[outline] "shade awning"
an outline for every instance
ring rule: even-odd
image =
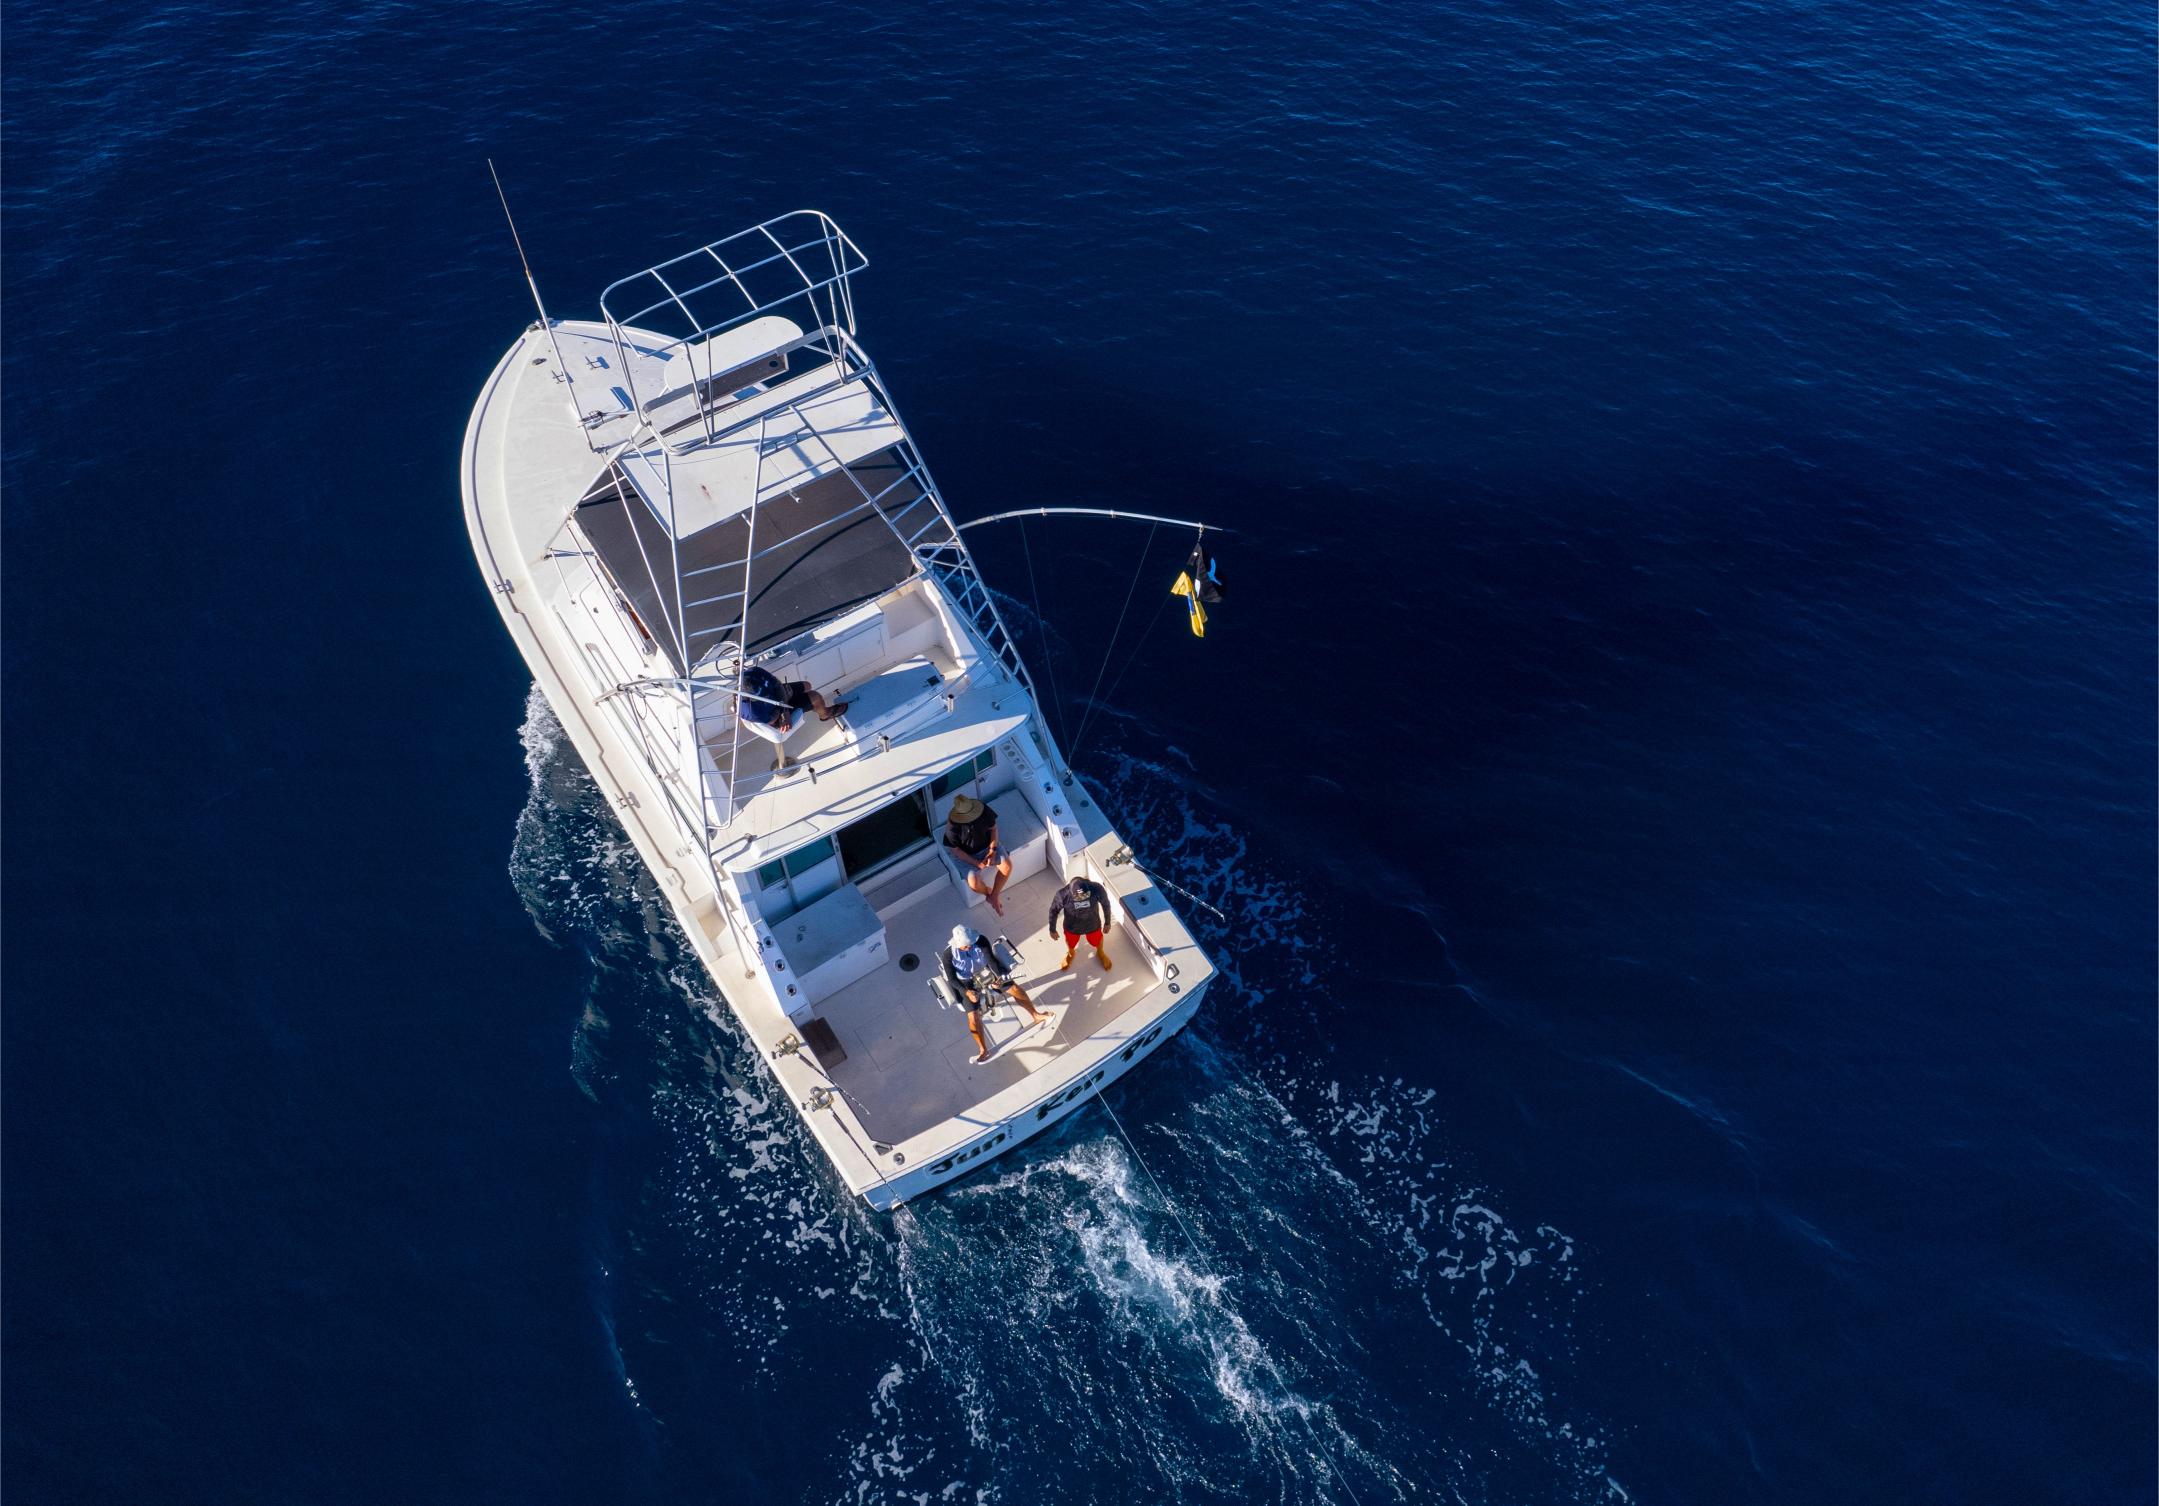
[[[747,654],[758,651],[890,590],[916,574],[919,561],[905,543],[935,518],[935,507],[895,450],[887,450],[763,500],[755,509],[755,557],[748,560]],[[681,674],[721,644],[743,638],[745,559],[750,555],[752,528],[750,515],[740,513],[675,541],[619,473],[611,471],[578,508],[576,522],[646,626]]]

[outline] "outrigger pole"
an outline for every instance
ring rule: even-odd
[[[1223,533],[1234,532],[1218,525],[1140,513],[1098,508],[1066,507],[1046,507],[1012,511],[966,521],[956,525],[959,530],[990,523],[1036,516],[1065,515],[1083,515],[1173,525]]]
[[[553,321],[549,319],[528,261],[495,166],[489,157],[487,165],[512,234],[514,243],[540,318],[540,325],[546,329],[564,382],[571,383],[574,403],[574,382],[567,364],[563,359]]]

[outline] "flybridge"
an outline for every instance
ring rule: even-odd
[[[805,211],[765,222],[612,284],[603,297],[604,337],[551,329],[583,410],[597,387],[613,400],[581,413],[584,432],[603,463],[563,522],[548,555],[597,625],[612,616],[633,624],[640,655],[611,651],[602,633],[585,646],[607,660],[610,703],[658,767],[684,834],[719,860],[814,837],[841,785],[864,797],[893,781],[920,782],[1014,728],[1034,699],[1023,666],[945,506],[854,332],[850,279],[867,261],[826,215]],[[738,702],[751,665],[790,681],[850,686],[851,715],[800,737],[785,779]]]

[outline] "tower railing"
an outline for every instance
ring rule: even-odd
[[[601,309],[612,335],[628,393],[641,421],[656,428],[661,399],[672,400],[680,389],[642,392],[631,353],[666,360],[680,353],[688,364],[699,432],[690,441],[714,439],[715,416],[733,393],[720,389],[717,378],[739,368],[734,359],[722,362],[718,341],[728,332],[763,316],[802,314],[811,334],[791,343],[788,349],[812,349],[836,362],[842,353],[839,338],[854,333],[855,318],[849,278],[867,265],[867,258],[827,215],[806,209],[779,216],[617,281],[602,292]],[[672,446],[685,421],[666,424]]]
[[[753,653],[752,592],[759,561],[813,533],[874,511],[949,603],[960,627],[1038,703],[1040,699],[992,594],[876,368],[854,337],[855,315],[849,278],[868,261],[829,217],[803,210],[759,224],[611,284],[600,301],[640,423],[636,433],[610,450],[601,482],[625,508],[649,506],[669,537],[650,550],[640,529],[631,530],[664,620],[648,626],[637,619],[618,583],[602,592],[634,636],[663,635],[681,672],[654,676],[618,659],[599,670],[620,676],[608,697],[639,726],[630,735],[686,827],[702,830],[705,859],[741,838],[743,729],[737,724],[721,742],[715,711],[733,724],[742,668],[789,647],[801,634]],[[683,568],[673,480],[684,458],[755,427],[759,435],[743,558]],[[766,448],[778,442],[817,451],[816,478],[844,475],[858,493],[855,504],[791,537],[759,528]],[[719,337],[759,317],[798,313],[811,331],[756,353],[756,359],[806,350],[826,357],[830,375],[798,391],[772,392],[770,386],[801,381],[801,371],[721,392],[712,379],[740,369],[735,357],[714,350]],[[897,462],[897,477],[874,487],[842,456],[814,417],[820,399],[857,385],[869,394],[897,437],[885,449]],[[639,391],[631,352],[645,359],[687,355],[696,396],[696,412],[685,417],[679,383],[662,394]],[[728,623],[692,627],[689,613],[740,599],[741,607]],[[708,753],[726,789],[708,789],[704,762]],[[867,747],[831,754],[844,763],[877,750]],[[581,546],[570,557],[605,579]],[[670,743],[680,768],[661,775]],[[900,518],[926,499],[929,516]],[[713,640],[735,648],[715,660]],[[908,505],[887,510],[896,495]]]

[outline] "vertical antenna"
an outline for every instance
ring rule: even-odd
[[[562,354],[553,324],[548,317],[512,216],[497,172],[490,157],[487,164],[505,214],[542,326],[547,332],[565,382],[571,385],[572,407],[574,412],[577,406],[574,391],[574,381],[569,367]]]

